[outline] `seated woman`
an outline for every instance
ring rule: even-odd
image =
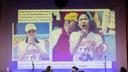
[[[53,72],[53,69],[52,71],[51,66],[47,66],[46,70],[44,71],[47,72]]]
[[[123,67],[121,67],[120,72],[127,72],[127,70]]]
[[[75,66],[72,67],[72,72],[79,72],[79,69]]]

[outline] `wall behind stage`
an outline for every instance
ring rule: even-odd
[[[11,60],[12,51],[11,47],[12,29],[12,22],[17,23],[17,18],[18,9],[57,9],[59,8],[55,6],[54,1],[55,0],[45,0],[47,1],[41,0],[15,0],[9,1],[3,0],[1,4],[1,8],[0,29],[0,71],[5,71],[7,66],[11,65]],[[113,65],[114,69],[118,71],[121,66],[127,67],[127,55],[126,38],[126,15],[125,0],[94,0],[96,1],[92,0],[69,0],[69,3],[62,9],[69,9],[71,8],[76,9],[81,8],[79,9],[101,8],[107,8],[115,10],[116,16],[116,51],[116,62],[113,62]]]

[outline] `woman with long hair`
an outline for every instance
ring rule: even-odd
[[[25,40],[19,43],[18,46],[18,60],[23,61],[31,61],[32,58],[34,62],[34,60],[35,60],[39,61],[43,59],[46,60],[44,59],[48,59],[48,55],[46,49],[45,50],[45,45],[44,41],[41,41],[37,40],[36,36],[37,30],[36,26],[33,24],[26,24],[25,28],[26,36]]]
[[[88,12],[84,12],[86,13],[81,13],[78,18],[78,27],[81,29],[77,31],[72,33],[70,37],[70,47],[71,53],[75,56],[73,57],[75,61],[84,61],[97,60],[101,59],[103,55],[102,48],[102,41],[103,43],[101,36],[98,34],[97,33],[96,29],[97,30],[95,22],[92,20],[90,20],[90,18],[88,14]]]

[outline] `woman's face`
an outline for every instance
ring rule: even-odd
[[[84,30],[88,28],[88,24],[89,20],[87,15],[85,14],[81,14],[78,19],[78,26],[82,29],[80,30]]]
[[[36,30],[30,30],[27,32],[27,36],[31,38],[34,38],[36,35]]]

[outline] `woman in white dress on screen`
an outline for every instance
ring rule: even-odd
[[[48,59],[48,55],[46,50],[45,47],[45,43],[46,42],[37,40],[36,35],[37,28],[36,27],[34,24],[26,24],[25,29],[26,33],[26,37],[25,41],[20,42],[18,45],[18,60],[23,61],[31,61],[31,59],[36,60],[34,61],[47,60]]]

